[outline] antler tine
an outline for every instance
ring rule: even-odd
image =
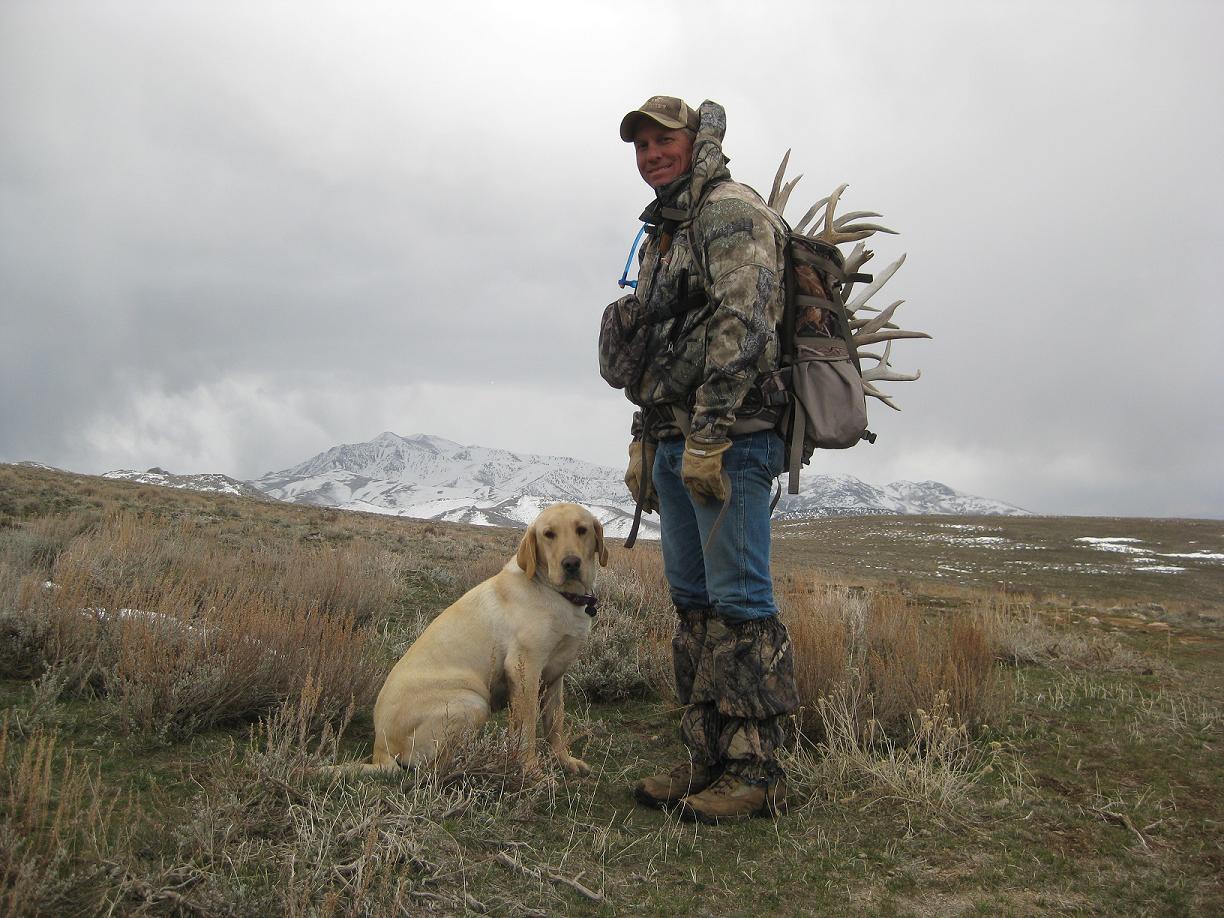
[[[872,259],[874,252],[865,248],[862,243],[857,243],[849,256],[845,259],[844,268],[844,275],[848,278],[857,273],[861,266]],[[842,286],[842,298],[848,300],[855,285],[854,281],[848,279]],[[853,315],[853,311],[849,311],[849,315]]]
[[[876,224],[853,224],[846,227],[841,231],[834,231],[823,233],[819,237],[832,244],[836,245],[868,238],[877,232],[883,232],[891,234],[898,234],[895,230]]]
[[[866,381],[917,381],[921,375],[920,369],[912,374],[899,373],[891,370],[889,359],[893,342],[889,341],[886,346],[885,352],[882,358],[876,358],[878,362],[877,366],[863,372],[861,377]],[[861,352],[860,358],[864,356]]]
[[[901,409],[892,401],[891,397],[878,390],[868,382],[863,383],[864,394],[878,399],[891,408],[900,412]]]
[[[829,238],[834,232],[834,215],[836,207],[842,193],[848,188],[848,184],[843,183],[834,190],[829,197],[824,216],[824,229],[820,236],[828,241],[832,242]],[[834,242],[835,245],[839,243]]]
[[[896,372],[886,365],[881,366],[864,371],[863,375],[863,379],[869,381],[918,381],[921,377],[921,370],[918,370],[911,374]]]
[[[780,215],[782,215],[791,194],[795,186],[804,175],[801,174],[785,184],[782,188],[773,209]]]
[[[775,205],[789,159],[791,152],[788,148],[782,159],[774,179],[770,195],[766,205],[776,210]]]
[[[881,213],[866,211],[855,211],[838,218],[834,223],[834,229],[842,230],[843,226],[853,220],[868,217],[882,217]]]
[[[854,338],[856,347],[866,346],[888,340],[918,338],[932,338],[929,333],[899,329],[890,329]]]
[[[874,251],[866,249],[862,243],[857,243],[851,253],[845,260],[844,268],[847,275],[856,273],[860,267],[874,257]]]
[[[893,314],[905,300],[897,300],[874,317],[870,319],[855,320],[852,325],[860,334],[867,335],[888,327]]]
[[[796,227],[795,232],[800,233],[805,233],[809,223],[815,218],[820,211],[827,203],[829,198],[825,197],[814,204],[806,213],[800,222]]]
[[[846,304],[847,311],[852,315],[859,309],[864,307],[868,300],[886,284],[906,260],[906,254],[902,254],[896,261],[889,265],[876,275],[871,283],[865,288],[851,301]]]

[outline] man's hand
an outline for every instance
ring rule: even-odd
[[[655,458],[656,444],[652,441],[648,443],[641,440],[633,440],[629,447],[629,465],[624,479],[635,502],[638,500],[644,474],[646,491],[642,498],[642,508],[644,513],[652,513],[658,509],[658,502],[651,475]]]
[[[682,464],[682,481],[694,497],[703,500],[725,501],[728,496],[723,474],[722,454],[732,445],[729,439],[707,439],[691,435],[686,441]]]

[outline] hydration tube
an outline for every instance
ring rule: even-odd
[[[641,239],[645,231],[647,224],[643,223],[634,239],[621,277],[617,283],[620,288],[630,287],[636,290],[637,284],[637,280],[628,280],[627,275]]]

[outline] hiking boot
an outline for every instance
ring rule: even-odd
[[[633,788],[633,793],[636,800],[643,805],[656,808],[664,808],[679,802],[688,795],[697,793],[708,787],[718,775],[718,769],[694,763],[684,763],[673,768],[667,773],[647,777],[638,781]]]
[[[714,824],[723,819],[734,819],[768,815],[780,815],[786,812],[786,778],[778,777],[768,781],[748,781],[728,771],[701,792],[689,795],[680,802],[680,817],[686,820]]]

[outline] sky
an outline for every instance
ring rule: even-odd
[[[869,405],[877,443],[816,456],[817,471],[853,474],[872,484],[931,479],[1047,514],[1224,517],[1224,372],[1219,368],[1224,317],[1212,272],[1224,253],[1224,68],[1219,51],[1224,5],[1210,0],[1035,2],[613,2],[561,3],[75,2],[0,0],[0,461],[32,460],[83,473],[157,466],[179,473],[220,472],[248,480],[386,430],[622,466],[632,406],[597,375],[596,334],[650,193],[616,130],[622,115],[656,92],[725,105],[732,176],[766,192],[784,150],[801,180],[786,213],[791,219],[844,181],[846,209],[879,211],[899,235],[874,241],[876,270],[905,253],[908,260],[880,295],[906,299],[896,318],[935,337],[896,345],[892,363],[922,379],[884,386],[903,410]]]

